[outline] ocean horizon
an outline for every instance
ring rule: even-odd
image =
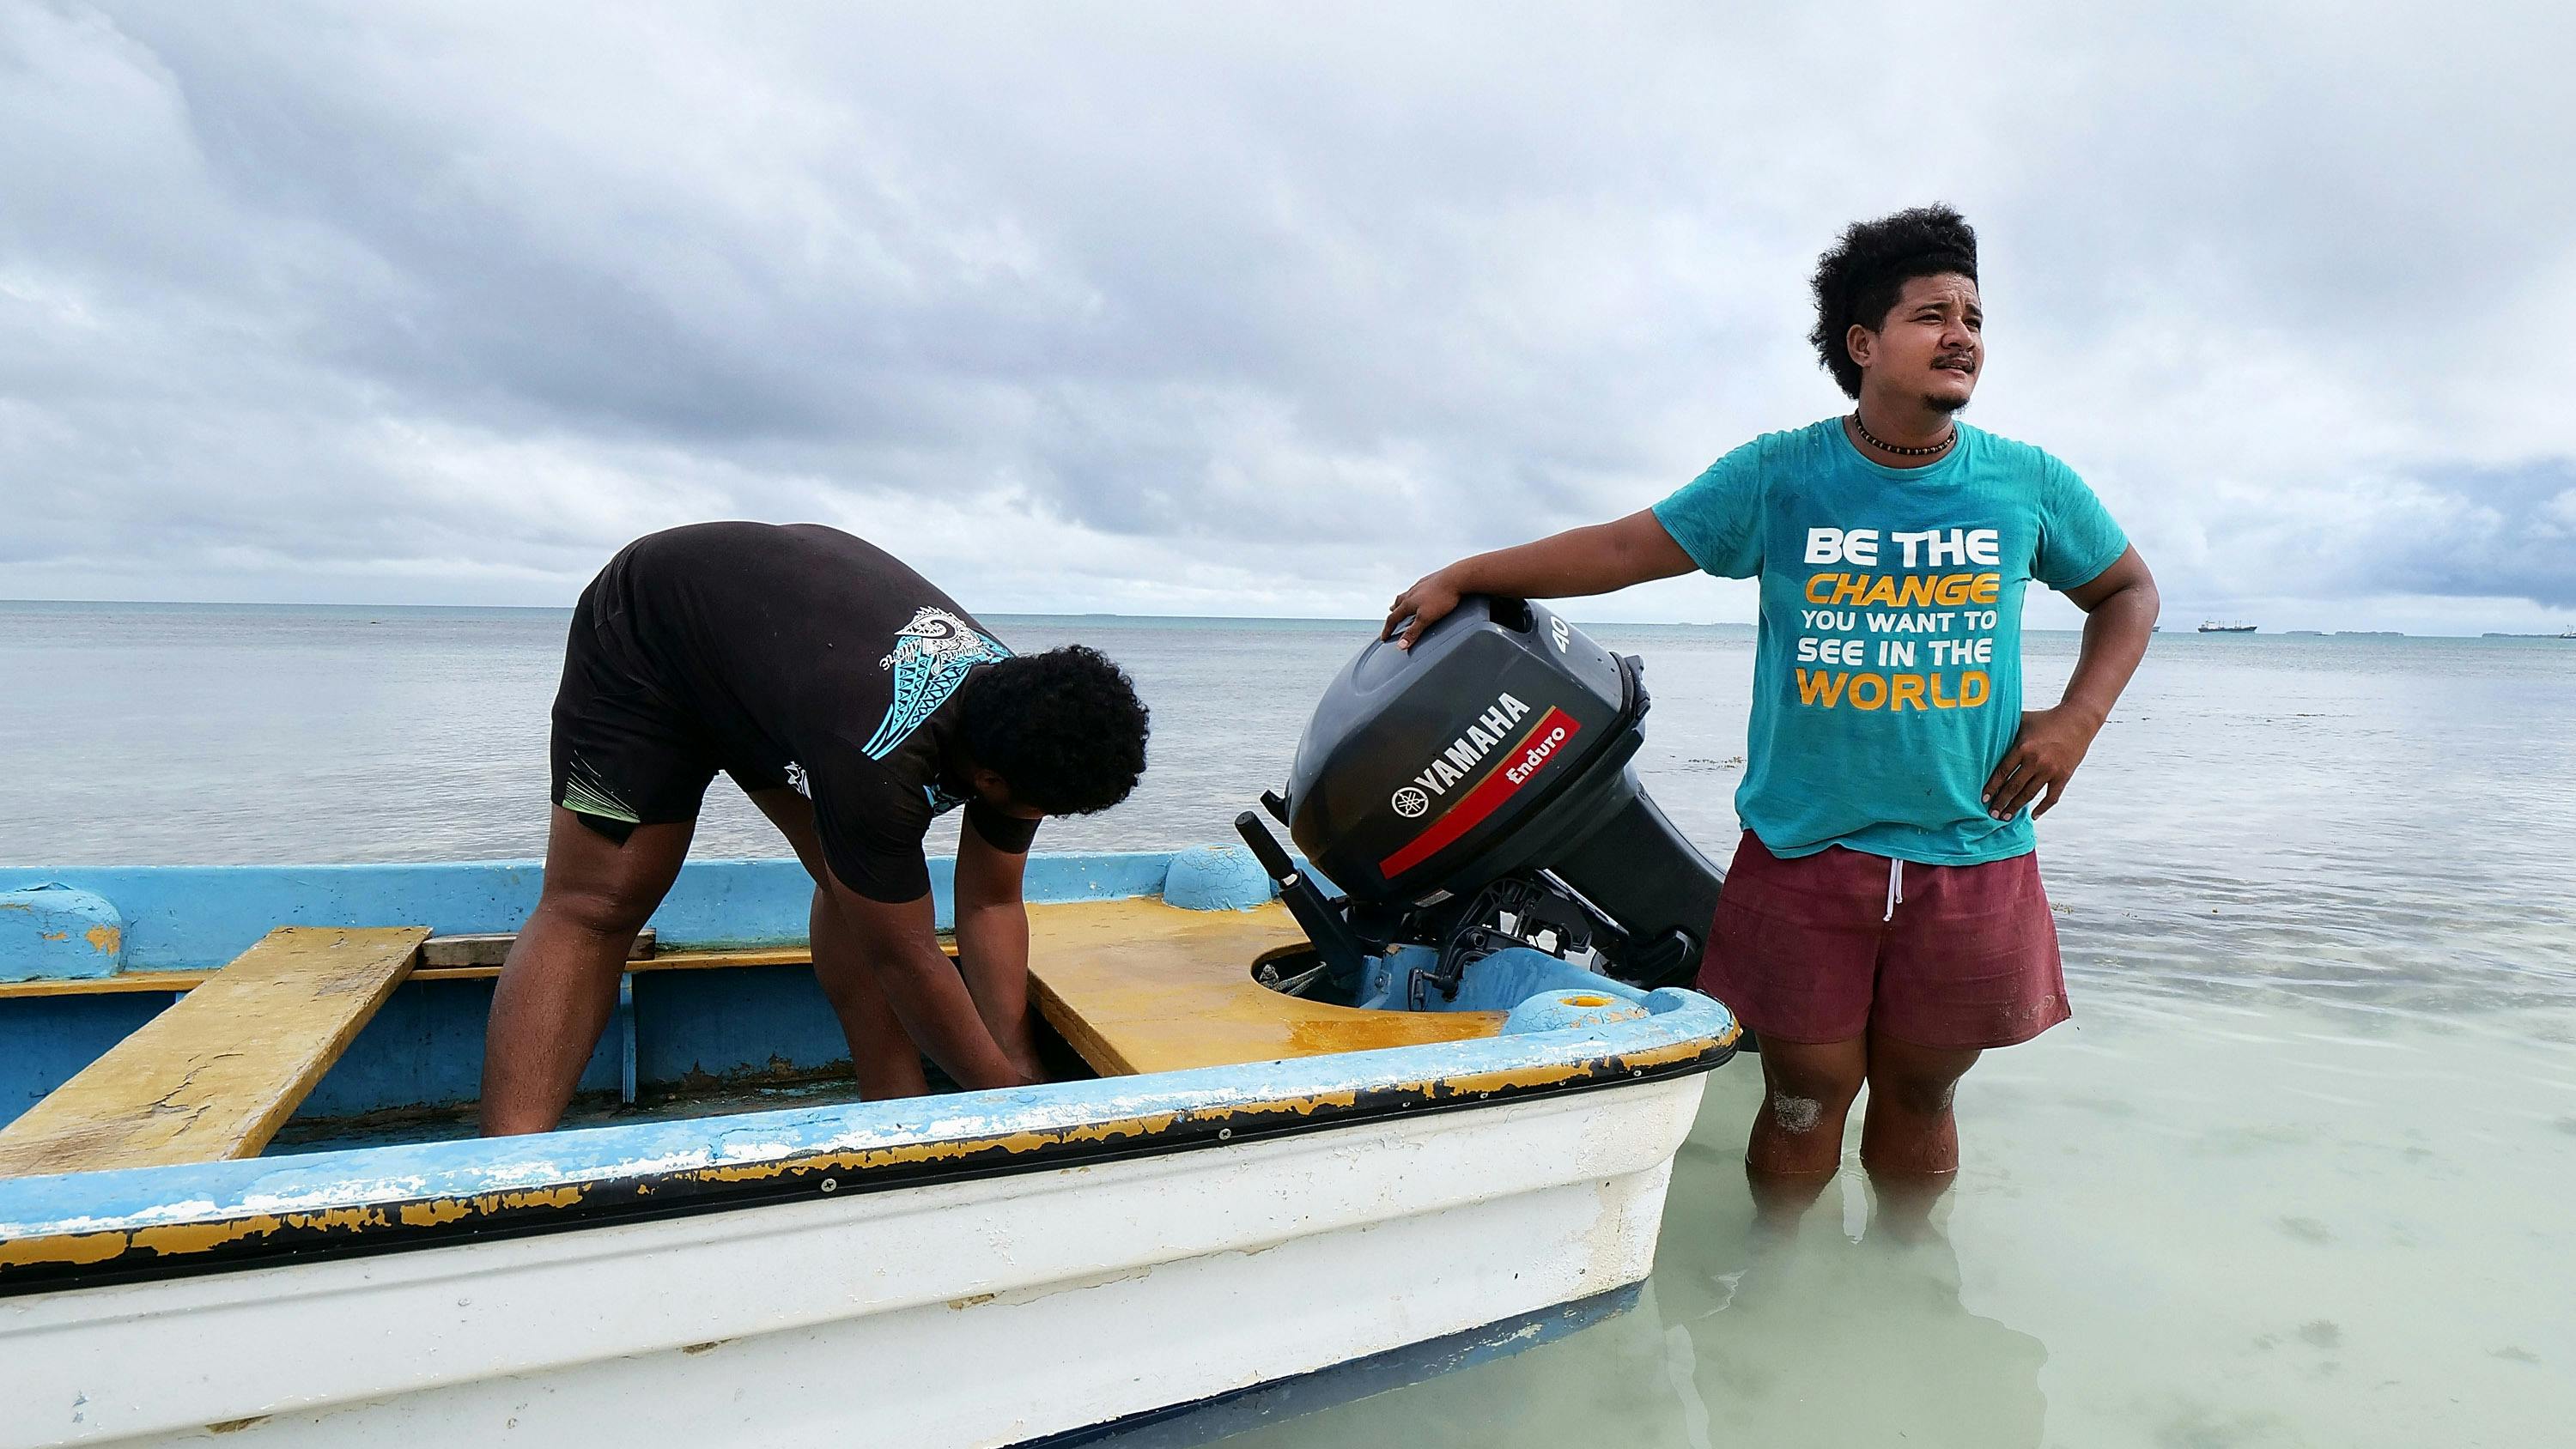
[[[201,610],[237,614],[265,611],[367,614],[508,615],[549,614],[568,618],[573,605],[372,604],[368,603],[0,598],[0,609],[121,609],[158,612]],[[1038,612],[978,612],[989,621],[1055,622],[1093,620],[1126,623],[1239,625],[1251,627],[1288,625],[1376,627],[1378,618],[1292,615],[1133,614],[1110,611]],[[2253,634],[2274,639],[2564,640],[2562,633],[2491,630],[2471,634],[2365,629],[2258,628]],[[1752,621],[1630,620],[1583,615],[1580,601],[1553,601],[1551,605],[1585,628],[1738,630],[1750,635],[1758,626]],[[2025,624],[2024,633],[2077,636],[2082,628]],[[2199,633],[2197,626],[2160,626],[2158,635]]]

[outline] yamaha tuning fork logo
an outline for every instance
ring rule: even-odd
[[[1397,790],[1392,797],[1392,807],[1398,815],[1407,818],[1419,818],[1429,809],[1429,798],[1422,789],[1408,785]]]

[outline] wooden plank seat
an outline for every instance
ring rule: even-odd
[[[279,927],[0,1131],[0,1177],[125,1168],[256,1156],[417,961],[428,926],[377,928]]]
[[[1301,948],[1306,938],[1276,901],[1252,912],[1189,912],[1151,898],[1031,906],[1030,968],[1033,994],[1048,1022],[1102,1075],[1120,1075],[1255,1062],[1490,1036],[1500,1031],[1502,1014],[1365,1011],[1293,998],[1259,984],[1250,973],[1261,956]]]
[[[491,942],[475,942],[469,965],[420,966],[427,927],[278,929],[220,971],[133,973],[121,978],[0,984],[0,995],[86,994],[109,991],[183,991],[180,1000],[0,1131],[0,1177],[256,1156],[401,981],[490,978]],[[1032,995],[1049,1022],[1095,1070],[1110,1076],[1246,1063],[1489,1036],[1500,1030],[1500,1013],[1364,1012],[1287,996],[1256,983],[1250,972],[1262,957],[1303,947],[1305,937],[1276,902],[1251,912],[1188,912],[1151,898],[1030,905]],[[805,964],[811,953],[796,945],[746,950],[663,952],[629,962],[631,972]]]

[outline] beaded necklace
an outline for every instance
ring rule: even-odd
[[[1895,455],[1913,457],[1935,456],[1945,451],[1955,443],[1957,435],[1955,423],[1941,440],[1934,444],[1922,446],[1899,446],[1882,441],[1869,432],[1856,409],[1851,418],[1854,427],[1864,441],[1876,448]]]

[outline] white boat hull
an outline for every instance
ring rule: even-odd
[[[1204,1150],[384,1254],[0,1299],[0,1447],[218,1442],[244,1448],[498,1443],[506,1436],[546,1445],[777,1445],[802,1432],[863,1446],[1004,1446],[1227,1393],[1622,1287],[1649,1273],[1672,1161],[1699,1104],[1705,1078],[1691,1073],[1462,1110],[1437,1111]]]

